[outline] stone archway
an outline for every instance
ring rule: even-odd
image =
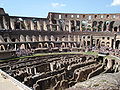
[[[15,29],[21,29],[20,22],[18,19],[15,23]]]
[[[30,37],[30,36],[27,35],[26,38],[26,42],[31,42],[32,41]]]
[[[77,47],[76,43],[74,43],[73,42],[72,47]]]
[[[63,48],[66,47],[65,43],[62,43],[61,47]]]
[[[114,30],[116,33],[118,28],[116,26],[115,28],[114,26]]]
[[[68,47],[71,48],[72,47],[70,42],[69,44],[68,42]]]
[[[14,42],[17,40],[14,38],[12,38],[11,41]]]
[[[36,36],[33,35],[32,37],[32,41],[35,42],[37,42],[37,40]]]
[[[25,42],[25,37],[22,35],[20,35],[20,42]]]
[[[5,51],[5,46],[4,45],[0,45],[0,51]]]
[[[15,49],[15,45],[11,44],[7,44],[6,48],[7,50],[11,50]]]
[[[44,37],[44,41],[49,41],[49,39],[47,35]]]
[[[113,27],[115,21],[111,21],[109,27],[109,31],[112,31]]]
[[[50,43],[50,47],[53,48],[55,47],[54,43]]]
[[[83,20],[82,22],[81,20],[81,25],[82,31],[86,31],[87,21]]]
[[[71,20],[71,31],[75,31],[75,24],[74,20]]]
[[[29,42],[27,45],[26,43],[26,49],[31,49],[31,46]]]
[[[61,41],[60,37],[56,37],[56,40],[54,41]]]
[[[84,39],[83,44],[83,46],[86,47],[86,41]]]
[[[25,49],[25,44],[21,44],[20,47],[20,49]]]
[[[93,21],[92,25],[93,31],[97,31],[97,21]]]
[[[43,41],[43,38],[40,34],[39,37],[39,41]]]
[[[101,46],[105,46],[105,42],[103,40],[101,43]]]
[[[99,21],[101,22],[97,22],[99,23],[98,27],[98,31],[102,31],[103,29],[103,21]]]
[[[116,49],[120,49],[120,40],[117,40],[115,46]]]
[[[51,41],[55,41],[55,39],[53,35],[51,35],[50,39]]]
[[[43,48],[43,44],[41,43],[39,43],[38,46],[38,48]]]
[[[91,44],[91,42],[89,41],[87,41],[87,46],[90,46]]]
[[[45,43],[44,46],[46,48],[50,47],[49,46],[48,43]]]

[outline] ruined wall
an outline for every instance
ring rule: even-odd
[[[119,14],[78,14],[58,13],[49,13],[47,18],[26,17],[13,16],[9,16],[9,15],[5,13],[3,9],[0,9],[1,10],[0,21],[0,50],[10,50],[25,49],[29,48],[33,49],[44,48],[50,49],[51,48],[60,48],[62,52],[63,48],[64,49],[68,51],[73,51],[71,50],[79,51],[78,49],[82,47],[82,48],[98,46],[105,46],[110,47],[115,49],[119,49],[120,41],[119,37],[119,33],[114,34],[116,33],[114,32],[119,32]],[[75,49],[76,47],[77,49],[77,50]]]
[[[59,30],[63,29],[61,30],[65,31],[63,30],[68,31],[91,31],[98,32],[103,31],[118,32],[120,31],[120,26],[119,21],[120,23],[119,19],[120,21],[120,14],[82,14],[66,13],[49,13],[48,16],[50,18],[51,22],[52,26],[51,24],[51,29],[53,29],[54,27],[54,29],[59,31]]]

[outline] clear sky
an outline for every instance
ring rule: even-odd
[[[71,13],[120,13],[120,0],[0,0],[0,7],[4,8],[7,13],[9,13],[9,15],[20,16],[24,16],[41,17],[46,17],[49,11],[50,12],[54,12]]]

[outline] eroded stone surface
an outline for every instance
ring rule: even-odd
[[[113,73],[115,74],[111,73],[101,74],[90,79],[86,81],[75,84],[76,85],[71,88],[67,89],[68,90],[80,90],[78,89],[83,90],[119,90],[120,88],[120,72],[116,73]]]

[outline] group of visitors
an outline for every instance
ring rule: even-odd
[[[20,49],[16,51],[16,53],[17,57],[24,56],[28,56],[33,54],[33,50],[27,49]]]
[[[92,51],[102,52],[105,53],[109,53],[110,55],[114,55],[120,58],[120,50],[118,49],[114,49],[110,47],[104,46],[100,47],[99,48],[97,47],[92,47]]]

